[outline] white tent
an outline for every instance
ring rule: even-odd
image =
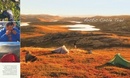
[[[51,52],[56,53],[64,54],[69,53],[69,51],[63,44],[63,46],[56,49]]]

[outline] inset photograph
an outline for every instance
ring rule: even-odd
[[[18,21],[16,22],[0,22],[0,42],[20,42],[20,22]]]
[[[0,21],[19,21],[20,19],[20,0],[0,0]]]
[[[18,42],[0,42],[0,63],[2,62],[6,63],[4,62],[20,62],[20,43]]]

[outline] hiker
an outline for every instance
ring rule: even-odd
[[[13,14],[11,10],[5,10],[5,12],[4,10],[0,16],[1,16],[3,21],[4,18],[8,18],[8,21],[14,21],[14,19]]]
[[[14,27],[14,23],[12,22],[8,22],[5,27],[6,28],[1,29],[0,32],[0,41],[16,41],[14,42],[19,41],[20,41],[20,31],[16,28]]]
[[[37,60],[37,57],[31,54],[30,53],[29,51],[25,50],[26,54],[25,59],[26,64],[28,61],[33,62]]]
[[[13,25],[13,30],[16,30],[16,32],[20,33],[20,29],[18,28],[19,26],[18,27],[16,23],[18,22],[11,22],[12,27]],[[4,32],[6,32],[6,27],[5,27],[1,30]],[[4,26],[4,23],[1,24]]]
[[[76,49],[77,48],[76,41],[74,43],[74,48]]]

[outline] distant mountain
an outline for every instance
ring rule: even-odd
[[[79,17],[81,16],[77,17],[79,16],[73,17],[66,17],[56,16],[50,15],[42,14],[40,15],[21,15],[21,21],[24,22],[71,22],[76,21],[74,22],[79,22],[86,23],[83,21],[87,18],[91,18],[89,19],[93,18],[98,19],[103,18],[107,19],[105,18],[118,18],[121,19],[119,18],[128,19],[130,18],[130,15],[126,15],[116,16],[100,16],[86,17]]]
[[[44,21],[42,22],[46,21],[44,22],[49,22],[61,19],[61,17],[57,16],[47,15],[44,14],[40,15],[21,15],[21,21],[24,22],[35,22]]]

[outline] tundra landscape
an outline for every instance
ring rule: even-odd
[[[118,16],[104,16],[82,17],[66,17],[47,15],[21,15],[21,50],[20,54],[21,62],[21,78],[129,78],[130,76],[130,68],[122,67],[124,66],[118,66],[106,64],[113,58],[118,52],[125,59],[129,61],[130,61],[130,54],[129,56],[130,48],[130,16],[126,15]],[[25,61],[25,57],[26,53],[23,51],[26,50],[30,52],[30,53],[38,58],[36,61],[26,63]],[[64,44],[69,51],[70,52],[66,54],[62,54],[52,53],[52,51],[59,47],[63,46]],[[88,49],[92,51],[92,54],[88,53]]]

